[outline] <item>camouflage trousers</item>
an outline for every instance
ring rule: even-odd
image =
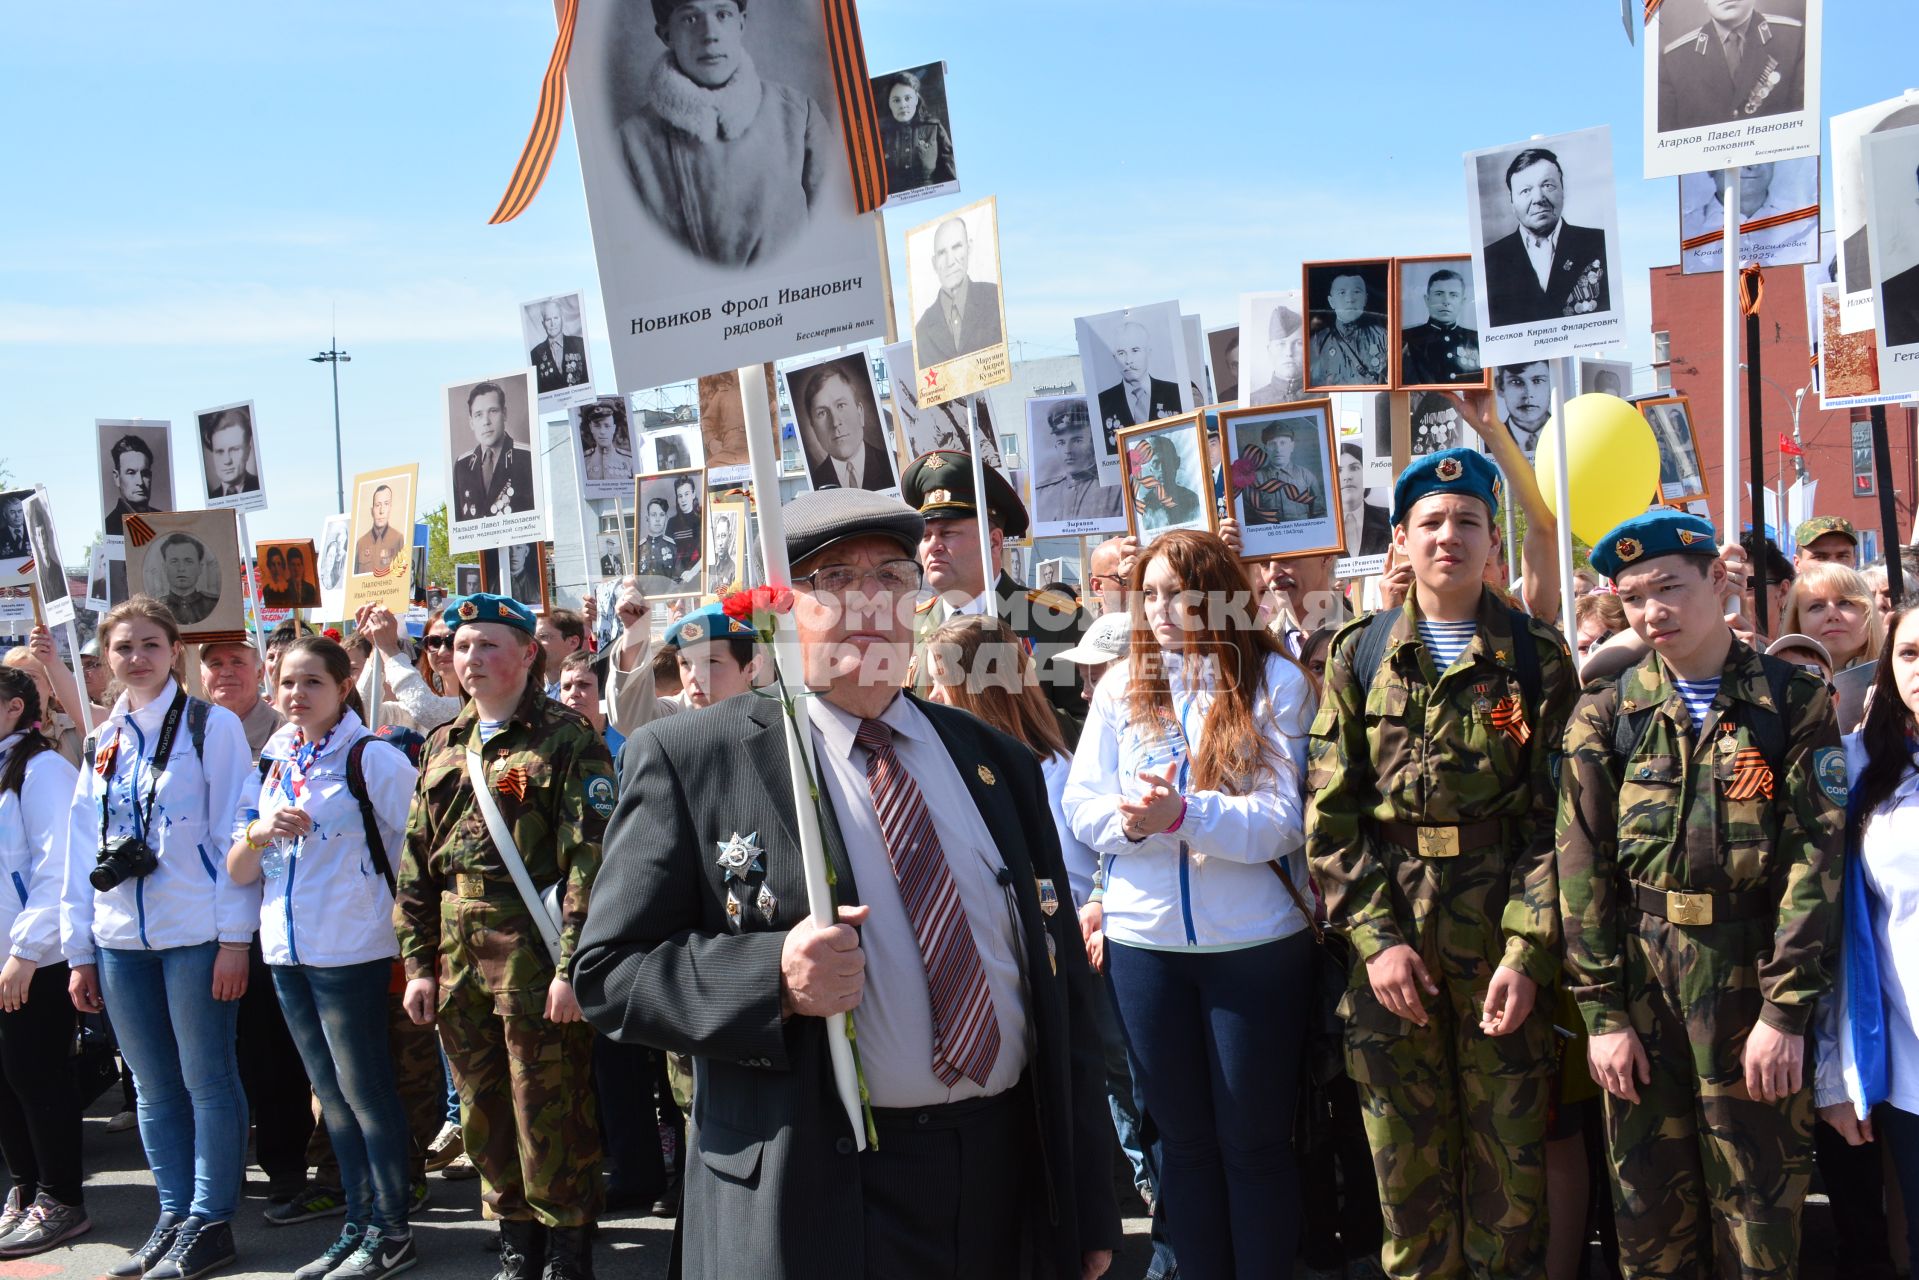
[[[1780,1280],[1797,1274],[1801,1210],[1813,1169],[1811,1064],[1806,1064],[1806,1087],[1780,1104],[1755,1101],[1745,1089],[1741,1059],[1749,1030],[1756,1024],[1761,1005],[1756,965],[1726,962],[1727,954],[1756,955],[1770,940],[1766,922],[1686,929],[1644,916],[1626,942],[1630,1018],[1650,1061],[1651,1083],[1639,1085],[1640,1103],[1605,1097],[1605,1114],[1622,1271],[1631,1280],[1656,1277],[1683,1280]]]
[[[399,994],[389,995],[388,1042],[394,1065],[397,1089],[406,1115],[410,1142],[407,1174],[412,1184],[424,1180],[427,1149],[442,1125],[445,1107],[445,1082],[440,1060],[438,1035],[434,1025],[416,1025],[404,1011]],[[341,1175],[324,1124],[318,1124],[308,1145],[306,1162],[315,1168],[313,1183],[318,1187],[340,1187]]]
[[[1499,929],[1468,903],[1457,900],[1434,909],[1419,929],[1418,950],[1440,992],[1426,999],[1429,1023],[1421,1029],[1381,1007],[1358,960],[1342,1006],[1348,1072],[1357,1087],[1367,1139],[1373,1154],[1386,1233],[1380,1261],[1389,1276],[1421,1280],[1511,1280],[1543,1276],[1545,1233],[1544,1135],[1557,1076],[1548,991],[1519,1030],[1498,1038],[1483,1035],[1478,1021],[1502,945]]]
[[[496,996],[471,975],[442,990],[437,1022],[459,1100],[465,1150],[480,1175],[485,1216],[508,1220],[535,1220],[552,1228],[592,1225],[602,1204],[602,1150],[591,1071],[593,1030],[588,1023],[553,1024],[531,1003],[531,991]]]

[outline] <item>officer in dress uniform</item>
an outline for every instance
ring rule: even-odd
[[[1580,699],[1565,737],[1556,854],[1568,982],[1589,1031],[1593,1079],[1604,1089],[1622,1268],[1627,1277],[1796,1275],[1800,1215],[1813,1166],[1813,1096],[1802,1045],[1814,1004],[1827,995],[1838,926],[1846,768],[1828,689],[1820,678],[1740,642],[1724,619],[1725,572],[1711,523],[1683,512],[1659,510],[1626,521],[1595,545],[1592,567],[1613,579],[1629,622],[1654,652],[1615,679],[1594,682]]]
[[[955,451],[933,451],[913,460],[902,477],[902,498],[925,518],[918,559],[932,593],[918,605],[915,632],[916,649],[953,613],[985,613],[986,575],[980,561],[977,525],[978,512],[970,455]],[[1059,593],[1027,589],[1004,571],[1003,540],[1025,536],[1029,517],[1015,490],[995,467],[984,466],[995,595],[999,615],[1026,643],[1035,660],[1042,685],[1071,741],[1076,741],[1085,707],[1079,692],[1077,668],[1057,656],[1080,643],[1089,620],[1074,600]],[[926,665],[915,657],[915,689],[927,687]]]
[[[454,519],[470,520],[492,515],[529,512],[534,506],[531,451],[519,446],[507,429],[506,392],[497,383],[483,382],[472,388],[467,397],[470,428],[476,441],[474,450],[454,462]]]
[[[459,1096],[466,1149],[479,1171],[486,1215],[501,1220],[501,1280],[548,1280],[590,1280],[590,1230],[599,1206],[601,1147],[591,1083],[592,1034],[571,991],[569,973],[601,858],[601,840],[616,796],[611,761],[603,740],[578,713],[544,695],[544,652],[534,639],[535,617],[526,606],[503,596],[477,593],[449,604],[443,618],[454,639],[454,663],[471,701],[427,742],[398,874],[395,919],[406,977],[406,1011],[419,1023],[436,1021]],[[557,965],[493,835],[467,764],[476,752],[487,793],[536,890],[558,886]],[[490,643],[463,647],[470,633]]]
[[[1544,1273],[1545,1133],[1557,1065],[1549,990],[1559,970],[1558,894],[1553,872],[1554,758],[1576,691],[1571,657],[1554,629],[1510,607],[1481,578],[1493,552],[1499,481],[1493,464],[1473,450],[1449,449],[1417,460],[1394,489],[1395,546],[1416,579],[1401,609],[1359,618],[1335,636],[1309,744],[1307,854],[1330,924],[1349,937],[1355,959],[1342,1003],[1347,1069],[1359,1092],[1387,1232],[1381,1262],[1397,1278],[1538,1276]]]
[[[1757,11],[1757,0],[1716,0],[1707,6],[1712,18],[1666,42],[1660,53],[1658,127],[1662,133],[1802,110],[1804,94],[1804,26],[1800,18]]]
[[[1466,301],[1465,276],[1450,268],[1441,268],[1429,278],[1425,292],[1427,320],[1402,332],[1401,383],[1408,386],[1477,383],[1485,377],[1479,354],[1479,332],[1458,322]]]
[[[1327,514],[1324,482],[1319,476],[1293,461],[1298,429],[1303,425],[1293,419],[1270,425],[1263,429],[1261,445],[1250,454],[1256,461],[1256,484],[1247,492],[1246,519],[1249,525],[1276,524],[1294,520],[1321,518]]]

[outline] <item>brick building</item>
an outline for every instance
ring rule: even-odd
[[[1712,517],[1717,525],[1722,513],[1722,277],[1717,274],[1685,275],[1674,265],[1650,271],[1655,386],[1688,396],[1712,501]],[[1761,400],[1766,485],[1777,486],[1781,462],[1779,434],[1792,435],[1794,393],[1810,383],[1807,301],[1802,267],[1766,269],[1760,328]],[[1816,392],[1807,391],[1798,424],[1807,474],[1818,481],[1815,513],[1844,516],[1862,531],[1880,529],[1879,500],[1868,469],[1863,486],[1856,484],[1852,422],[1869,423],[1868,409],[1822,411]],[[1886,411],[1898,526],[1892,540],[1903,543],[1913,536],[1914,494],[1919,488],[1914,449],[1916,415],[1911,408],[1893,407]],[[1748,473],[1746,374],[1739,374],[1740,476],[1741,493]],[[1786,458],[1788,484],[1793,478],[1791,460]]]

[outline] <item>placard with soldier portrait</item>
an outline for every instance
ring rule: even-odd
[[[1390,514],[1394,478],[1391,405],[1396,395],[1385,392],[1339,393],[1331,398],[1337,453],[1339,500],[1345,550],[1334,566],[1335,578],[1352,578],[1381,574],[1392,537]]]
[[[322,599],[318,573],[318,553],[311,539],[264,540],[255,544],[255,555],[262,605],[271,609],[319,609]]]
[[[899,484],[883,426],[878,389],[869,352],[864,347],[847,353],[789,364],[781,370],[798,428],[810,488],[857,488],[897,496]]]
[[[550,600],[547,560],[547,543],[533,540],[500,548],[489,548],[479,553],[479,590],[489,594],[504,594],[538,614],[546,613]]]
[[[1709,498],[1700,459],[1699,445],[1692,421],[1688,397],[1681,395],[1644,400],[1637,406],[1651,428],[1660,458],[1659,492],[1661,501],[1676,505]]]
[[[175,502],[170,453],[171,423],[166,421],[100,419],[96,423],[104,532],[110,538],[121,538],[124,516],[174,510]]]
[[[1026,402],[1027,445],[1024,454],[1033,478],[1031,510],[1033,537],[1112,535],[1125,532],[1124,489],[1116,480],[1109,482],[1099,466],[1091,419],[1083,396],[1070,394],[1029,398]]]
[[[48,627],[59,626],[75,620],[75,606],[57,540],[49,496],[43,485],[31,491],[24,504],[28,541],[32,557],[32,582],[40,602],[42,619]]]
[[[245,641],[245,589],[236,513],[228,509],[130,515],[125,531],[129,586],[166,604],[180,627],[180,638],[187,643],[208,644]]]
[[[1819,91],[1822,0],[1662,0],[1646,20],[1644,50],[1645,177],[1650,179],[1818,155],[1820,138]]]
[[[1487,367],[1527,360],[1556,358],[1625,344],[1623,284],[1609,127],[1599,127],[1465,153],[1464,162],[1473,253],[1473,286],[1478,302],[1481,363]]]
[[[1594,393],[1611,395],[1623,399],[1630,398],[1633,386],[1631,361],[1583,357],[1578,360],[1578,394]]]
[[[996,197],[988,197],[909,230],[905,236],[909,311],[913,319],[914,386],[917,403],[930,406],[1008,382],[1011,376],[1002,299]]]
[[[1398,352],[1395,385],[1404,389],[1485,386],[1488,374],[1480,361],[1477,305],[1472,291],[1472,268],[1470,255],[1443,255],[1394,259],[1393,268],[1397,307],[1394,344]]]
[[[1838,237],[1838,260],[1841,291],[1840,331],[1849,334],[1874,329],[1873,275],[1868,236],[1868,204],[1862,139],[1869,134],[1896,130],[1919,123],[1919,90],[1909,90],[1902,95],[1834,116],[1830,119],[1833,199],[1833,225]]]
[[[634,507],[639,519],[630,571],[639,577],[643,595],[652,598],[699,594],[704,553],[705,474],[697,469],[640,477],[636,483]]]
[[[326,517],[318,545],[318,576],[321,592],[323,616],[329,618],[345,618],[345,592],[349,558],[350,518],[345,513]]]
[[[539,413],[555,414],[595,398],[585,331],[583,294],[575,293],[552,296],[520,304],[522,340],[528,351],[528,363],[534,374]]]
[[[1818,156],[1753,164],[1740,168],[1735,202],[1741,226],[1738,243],[1740,264],[1767,267],[1807,264],[1818,260],[1820,236],[1820,176]],[[1685,274],[1718,273],[1722,262],[1726,206],[1726,170],[1714,170],[1683,175],[1679,180],[1681,266]]]
[[[1239,394],[1240,341],[1240,326],[1234,323],[1205,330],[1207,357],[1210,366],[1213,391],[1218,402],[1225,403],[1236,401]]]
[[[1302,294],[1308,307],[1304,379],[1306,391],[1384,389],[1391,384],[1396,355],[1393,338],[1394,308],[1390,259],[1305,263],[1302,269]]]
[[[707,509],[707,549],[705,558],[706,594],[722,597],[745,588],[748,576],[749,518],[749,500],[744,494],[736,493],[710,499]]]
[[[653,0],[581,0],[566,80],[619,390],[630,392],[883,335],[886,300],[875,214],[857,212],[847,158],[846,129],[828,47],[824,11],[817,5],[746,4],[738,0]]]
[[[465,596],[480,593],[482,589],[480,564],[454,565],[455,591],[456,595]]]
[[[1869,219],[1868,223],[1880,387],[1886,393],[1919,393],[1919,125],[1870,134],[1862,140]]]
[[[745,416],[738,369],[730,369],[720,373],[699,377],[697,387],[699,425],[709,477],[715,484],[743,482],[751,478]],[[767,419],[776,449],[781,417],[779,409],[775,369],[768,363],[764,368],[767,403]]]
[[[541,540],[545,527],[543,471],[536,456],[534,426],[537,422],[531,368],[445,387],[442,395],[449,483],[448,540],[450,551],[456,554],[519,542]]]
[[[364,604],[377,603],[400,615],[410,604],[411,561],[408,553],[418,491],[418,464],[361,473],[355,476],[349,491],[350,502],[346,583],[342,608],[333,616],[350,617]]]
[[[1240,295],[1240,334],[1251,341],[1240,349],[1236,390],[1237,400],[1245,407],[1291,403],[1304,396],[1305,343],[1305,317],[1299,289]]]
[[[1222,410],[1218,416],[1221,445],[1226,457],[1222,468],[1227,511],[1241,526],[1242,560],[1262,560],[1282,556],[1344,552],[1344,524],[1336,470],[1331,401],[1323,398],[1282,406]]]
[[[1544,431],[1551,420],[1553,397],[1557,381],[1557,372],[1553,361],[1537,360],[1503,365],[1492,371],[1496,411],[1528,460],[1533,461]],[[1415,438],[1420,435],[1417,413],[1415,419]],[[1448,400],[1446,409],[1454,409]],[[1457,423],[1456,410],[1452,421]]]
[[[34,492],[31,488],[0,492],[0,586],[25,585],[33,580],[33,554],[27,521],[27,504]]]
[[[1121,467],[1120,431],[1192,411],[1200,406],[1193,402],[1180,309],[1177,302],[1164,302],[1077,318],[1074,323],[1089,412],[1095,427],[1094,439],[1101,467],[1109,479],[1118,479]]]
[[[207,508],[227,508],[243,512],[259,512],[267,508],[257,434],[257,421],[253,403],[249,400],[195,413]]]
[[[940,449],[971,453],[968,438],[969,408],[977,418],[973,438],[983,447],[982,461],[998,469],[1002,464],[988,396],[985,392],[924,407],[918,405],[912,381],[913,364],[911,342],[902,342],[882,348],[896,421],[895,440],[901,469],[923,454]]]
[[[887,198],[883,207],[891,208],[914,201],[958,193],[959,187],[946,88],[946,64],[938,62],[873,76],[869,84],[879,123],[879,137],[887,180]]]
[[[579,473],[580,494],[587,500],[623,499],[631,492],[633,480],[642,470],[638,460],[639,452],[625,396],[600,396],[566,409]]]
[[[1165,532],[1177,529],[1216,531],[1217,525],[1204,419],[1195,413],[1122,429],[1119,433],[1127,531],[1144,548]]]

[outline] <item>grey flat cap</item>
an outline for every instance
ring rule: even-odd
[[[910,557],[916,554],[925,523],[920,514],[898,499],[858,488],[832,488],[801,493],[783,506],[789,563],[796,565],[824,550],[848,539],[872,535],[894,539]]]

